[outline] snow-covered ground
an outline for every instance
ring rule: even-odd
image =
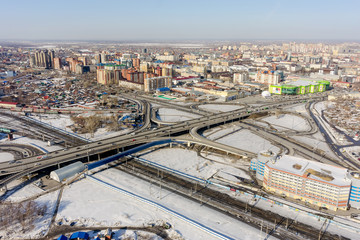
[[[234,176],[251,179],[247,172],[249,166],[249,162],[238,162],[234,163],[234,160],[229,158],[225,156],[219,156],[211,154],[203,153],[202,152],[202,156],[197,155],[197,152],[184,149],[176,148],[168,148],[150,152],[140,156],[142,158],[179,171],[204,179],[208,179],[216,173],[216,175],[220,175],[224,178],[233,181],[238,181]]]
[[[207,104],[203,105],[199,105],[199,109],[201,109],[216,113],[223,112],[232,111],[237,110],[243,108],[243,106],[232,105],[218,104]]]
[[[287,130],[304,131],[308,131],[312,129],[307,121],[307,120],[301,117],[290,114],[282,114],[278,117],[275,116],[275,115],[263,118],[262,121],[268,122],[270,124],[275,128],[278,130]]]
[[[344,145],[349,144],[349,143],[343,135],[338,132],[332,127],[324,120],[322,119],[321,114],[322,110],[325,110],[326,108],[326,104],[331,104],[331,102],[327,102],[319,102],[314,105],[314,110],[315,108],[314,114],[319,120],[329,134],[333,141],[339,145]]]
[[[8,190],[5,195],[6,201],[16,202],[19,202],[36,195],[44,192],[42,189],[34,185],[33,183],[29,183],[18,180],[13,181],[7,185]]]
[[[192,119],[202,117],[198,115],[185,112],[174,109],[166,108],[159,108],[158,111],[158,116],[159,120],[167,122],[175,122],[184,121]]]
[[[279,148],[273,145],[267,140],[255,134],[248,130],[243,129],[238,132],[239,126],[234,125],[231,127],[219,130],[215,133],[211,134],[209,138],[211,139],[220,138],[215,141],[224,144],[244,150],[256,153],[265,149],[271,150],[276,153],[280,152]],[[204,137],[209,135],[207,131],[204,131]],[[210,131],[215,131],[219,128],[215,128]]]
[[[174,227],[169,231],[171,235],[179,235],[187,239],[214,239],[214,236],[202,231],[188,223],[158,209],[93,182],[88,179],[84,179],[65,188],[59,210],[57,220],[67,222],[76,221],[79,225],[84,224],[88,226],[113,225],[132,226],[143,226],[160,221],[168,222]],[[112,185],[134,193],[168,208],[185,216],[214,230],[236,239],[257,239],[260,231],[239,221],[235,221],[231,218],[201,204],[179,196],[171,192],[159,188],[156,184],[152,184],[138,179],[121,171],[114,169],[109,169],[102,172],[95,174],[94,177],[103,180]]]
[[[6,152],[0,152],[0,162],[11,161],[9,160],[14,160],[14,155],[10,153]]]
[[[65,115],[47,114],[43,114],[41,115],[32,115],[31,117],[35,119],[48,124],[54,127],[67,131],[71,133],[74,133],[71,129],[70,127],[73,123],[74,122],[70,119],[70,115]],[[108,132],[106,128],[98,128],[93,137],[90,133],[84,134],[80,134],[76,133],[77,135],[94,141],[108,138],[122,135],[128,133],[132,131],[131,129],[125,129],[118,131],[109,131]]]
[[[323,137],[320,132],[317,132],[317,133],[307,136],[292,136],[290,137],[300,142],[304,143],[308,145],[313,146],[314,151],[318,149],[319,149],[325,152],[326,154],[331,156],[336,159],[338,158],[338,156],[332,152],[332,151]]]
[[[168,222],[174,227],[168,231],[170,237],[182,237],[186,239],[214,239],[214,237],[202,231],[188,223],[153,206],[144,203],[94,182],[89,178],[85,178],[65,187],[62,197],[56,221],[65,224],[76,222],[76,226],[146,226],[153,223]],[[147,199],[153,201],[205,226],[235,239],[261,239],[265,238],[265,233],[233,219],[201,204],[179,196],[172,192],[160,188],[158,184],[144,181],[116,169],[111,168],[100,171],[92,176],[114,186],[128,191]],[[218,176],[222,177],[247,176],[246,172],[231,166],[231,160],[223,157],[211,156],[214,160],[224,163],[212,162],[199,156],[194,152],[188,150],[176,148],[165,148],[142,155],[141,157],[169,167],[173,169],[183,171],[188,174],[200,177],[206,177],[219,168]],[[265,210],[272,211],[320,229],[324,222],[295,209],[274,204],[272,202],[261,199],[254,202],[251,196],[218,189],[216,189],[227,193],[240,200]],[[37,199],[36,202],[48,204],[48,214],[35,223],[35,229],[25,235],[16,233],[5,239],[21,239],[39,236],[42,231],[46,232],[55,203],[58,192],[53,192]],[[10,195],[7,200],[16,202],[40,193],[42,190],[30,184]],[[359,233],[330,224],[326,226],[329,232],[338,233],[351,239],[357,239]],[[116,234],[123,237],[135,235],[129,229],[126,234],[120,231]]]
[[[229,125],[221,126],[207,130],[202,134],[208,138],[208,139],[213,140],[224,137],[225,136],[229,134],[233,134],[236,131],[238,131],[242,129],[241,127],[235,124],[233,124]]]
[[[2,139],[0,140],[0,144],[20,144],[29,145],[38,149],[46,153],[46,152],[50,152],[59,150],[64,148],[58,145],[49,146],[47,145],[48,143],[43,141],[22,136],[15,134],[12,136],[14,137],[12,141],[11,142],[6,139]]]
[[[348,147],[344,148],[345,150],[348,154],[350,156],[355,160],[360,161],[359,159],[360,157],[360,146],[350,146],[352,147]]]
[[[299,104],[288,106],[286,106],[282,109],[289,111],[297,112],[305,115],[309,116],[308,112],[307,112],[305,107],[306,105],[304,102],[303,104]]]
[[[54,191],[46,194],[39,197],[34,200],[39,206],[46,205],[47,209],[44,216],[38,217],[33,224],[34,228],[23,233],[20,229],[20,224],[15,225],[10,227],[6,230],[0,231],[0,236],[2,236],[2,239],[21,240],[26,239],[35,239],[39,238],[43,236],[47,233],[51,220],[52,215],[55,209],[57,197],[58,195],[58,191]],[[34,195],[37,190],[35,190],[33,185],[30,185],[20,192],[17,192],[18,197],[10,197],[10,201],[16,202],[30,196]]]

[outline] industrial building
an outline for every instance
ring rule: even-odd
[[[56,170],[51,172],[50,174],[50,178],[55,180],[59,182],[61,182],[66,179],[75,175],[76,174],[81,172],[85,170],[85,166],[82,162],[78,161],[67,166]]]
[[[330,85],[329,81],[320,80],[322,81],[313,80],[309,80],[303,79],[304,80],[299,80],[292,82],[288,84],[278,85],[270,85],[269,88],[269,92],[273,94],[282,95],[301,95],[310,93],[323,92],[329,89]]]
[[[253,159],[251,164],[250,169],[256,171],[256,176],[258,180],[262,181],[263,186],[267,191],[272,192],[321,207],[335,211],[339,209],[343,210],[347,210],[352,186],[352,178],[347,169],[304,159],[297,157],[287,155],[279,157],[270,152],[259,152],[257,159]]]

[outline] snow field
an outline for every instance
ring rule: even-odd
[[[59,150],[63,148],[63,147],[57,145],[49,146],[48,147],[47,142],[41,141],[42,140],[33,139],[19,135],[15,134],[13,135],[14,139],[11,142],[6,139],[2,139],[0,140],[0,144],[14,144],[12,143],[19,144],[30,145],[33,147],[37,148],[42,151],[45,152],[50,152]]]
[[[283,108],[284,110],[298,112],[304,114],[308,116],[310,116],[306,110],[305,105],[306,107],[306,103],[302,103],[304,104],[298,104],[290,106],[286,106]]]
[[[7,161],[14,160],[14,155],[10,153],[6,152],[0,152],[0,162],[5,162]]]
[[[113,225],[120,225],[143,226],[156,221],[161,220],[171,223],[175,230],[179,232],[186,239],[202,239],[213,239],[212,236],[173,216],[160,211],[153,207],[125,196],[114,191],[85,179],[73,184],[63,192],[63,196],[58,215],[58,219],[65,219],[69,222],[75,220],[82,224],[87,218],[86,224],[95,226],[104,224]],[[171,192],[159,188],[158,185],[149,183],[138,179],[115,169],[110,169],[103,172],[95,174],[94,177],[101,179],[108,183],[156,202],[193,220],[235,239],[255,239],[259,231],[241,222],[235,221],[231,218],[221,214],[198,203],[181,197]],[[245,237],[242,232],[248,232]]]
[[[158,119],[162,121],[169,122],[175,122],[184,121],[196,118],[197,118],[201,117],[198,115],[185,112],[174,109],[166,108],[159,108],[158,111]]]
[[[32,230],[24,232],[20,231],[20,225],[18,224],[6,230],[0,231],[0,236],[2,236],[6,239],[17,240],[30,239],[34,239],[39,238],[43,236],[47,233],[51,220],[53,214],[56,206],[56,202],[59,191],[54,191],[40,197],[34,200],[36,204],[43,205],[47,205],[47,210],[44,216],[37,218],[33,224],[34,228]],[[32,188],[27,188],[20,193],[24,194],[28,197],[34,193],[34,189]],[[15,201],[16,200],[22,200],[23,196],[20,197],[15,197]],[[13,200],[14,198],[8,198]]]
[[[141,155],[140,158],[155,162],[166,167],[203,179],[207,179],[214,175],[214,174],[219,175],[231,181],[240,181],[233,176],[237,176],[249,179],[251,179],[250,177],[244,169],[247,169],[249,165],[248,163],[232,163],[231,159],[225,157],[213,155],[208,156],[204,153],[202,153],[202,156],[198,156],[196,152],[189,150],[177,148],[166,148]]]
[[[67,131],[71,133],[74,133],[68,126],[71,126],[74,122],[70,119],[70,115],[42,114],[40,119],[40,115],[36,115],[30,116],[33,118],[43,122],[60,129]],[[122,135],[128,133],[132,131],[131,129],[122,129],[124,130],[113,132],[115,131],[107,131],[106,128],[100,128],[95,132],[93,138],[90,133],[82,134],[75,133],[77,135],[94,141],[117,136]],[[88,113],[87,116],[93,115],[92,113]]]
[[[271,116],[263,118],[262,121],[268,122],[270,124],[275,128],[278,130],[289,130],[289,129],[297,131],[307,131],[311,130],[311,127],[307,121],[307,120],[301,117],[290,114],[283,114],[278,118],[275,116]]]
[[[243,106],[232,105],[218,104],[207,104],[203,105],[199,105],[199,107],[200,109],[216,113],[223,112],[225,112],[237,110],[243,108]]]
[[[214,138],[214,136],[218,137],[222,135],[227,135],[215,141],[224,144],[244,150],[252,152],[256,154],[260,151],[267,149],[277,153],[281,152],[279,148],[271,144],[268,140],[264,139],[257,135],[246,129],[243,129],[239,131],[235,131],[240,128],[235,127],[231,130],[235,133],[229,134],[229,129],[223,129],[219,131],[215,134],[212,134],[210,139]],[[204,133],[205,137],[208,134],[206,130]],[[214,128],[217,129],[219,128]]]

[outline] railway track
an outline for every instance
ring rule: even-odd
[[[61,144],[71,147],[82,145],[88,143],[75,137],[53,129],[35,122],[26,120],[25,118],[18,116],[2,111],[0,111],[0,122],[4,125],[9,126],[7,127],[17,130],[21,134],[34,138],[40,139],[44,141],[53,140],[60,142],[64,142]],[[9,118],[15,120],[10,122],[9,123]]]
[[[297,239],[301,238],[310,239],[319,239],[319,230],[305,224],[288,219],[278,214],[258,208],[248,203],[236,199],[225,193],[220,192],[214,189],[191,180],[165,172],[150,166],[145,165],[135,160],[126,160],[115,167],[120,170],[144,180],[152,182],[171,192],[175,192],[184,197],[200,203],[234,218],[235,220],[244,222],[255,228],[267,230],[267,237],[274,235],[280,239]],[[326,232],[322,232],[321,239],[348,239],[343,237]],[[249,190],[243,189],[244,192]]]

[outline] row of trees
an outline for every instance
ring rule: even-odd
[[[9,230],[16,231],[20,229],[24,232],[32,230],[34,227],[33,223],[37,219],[45,215],[47,210],[47,204],[41,205],[37,204],[36,202],[31,200],[23,203],[9,203],[5,204],[0,202],[0,230],[8,231]]]
[[[107,131],[116,131],[120,130],[122,126],[121,125],[118,121],[119,115],[114,114],[110,116],[102,116],[94,115],[86,117],[82,116],[71,116],[71,120],[73,121],[75,126],[72,130],[81,133],[91,133],[93,138],[93,136],[97,129],[104,126],[105,125],[107,129]]]

